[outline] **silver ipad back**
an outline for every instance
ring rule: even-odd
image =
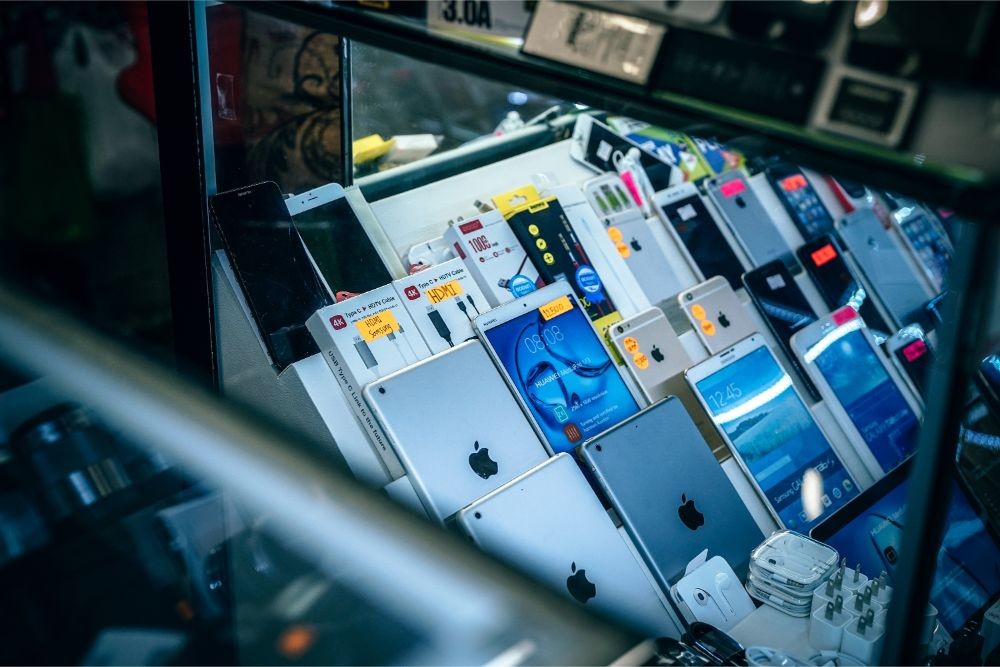
[[[569,454],[561,453],[459,512],[456,517],[460,526],[484,550],[516,564],[560,592],[654,636],[679,636],[677,627],[654,590],[653,586],[584,477],[582,471]]]
[[[472,340],[373,382],[364,389],[365,399],[390,440],[420,499],[430,515],[442,521],[459,509],[490,492],[546,459],[548,454],[480,342]]]
[[[663,588],[667,588],[683,575],[686,565],[705,548],[710,556],[721,556],[742,576],[747,572],[750,552],[763,540],[764,536],[679,399],[669,397],[582,445],[579,451],[618,513],[634,543]]]

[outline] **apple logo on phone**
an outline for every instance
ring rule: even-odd
[[[727,328],[730,326],[730,322],[728,318],[724,313],[720,311],[717,318],[718,322],[723,328]]]
[[[637,252],[642,250],[642,246],[636,238],[633,238],[630,243],[631,246],[633,250],[637,251]]]
[[[487,479],[498,472],[498,464],[490,457],[488,448],[484,447],[480,449],[480,445],[477,440],[474,445],[474,452],[469,455],[468,461],[471,468],[477,475],[484,479]]]
[[[696,507],[694,499],[687,499],[686,494],[682,494],[682,502],[678,509],[678,515],[686,527],[693,531],[704,525],[705,521],[704,516]]]
[[[658,363],[663,361],[664,357],[662,353],[658,347],[654,345],[650,352],[650,356]]]
[[[585,568],[577,569],[574,561],[571,565],[571,570],[572,574],[568,577],[566,583],[568,591],[574,599],[583,604],[596,596],[596,585],[587,579]]]

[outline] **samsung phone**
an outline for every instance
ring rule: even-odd
[[[822,518],[835,511],[858,493],[858,486],[831,445],[810,411],[761,335],[754,334],[690,369],[684,375],[728,442],[733,455],[758,491],[779,525],[803,533]]]
[[[918,397],[926,397],[929,375],[933,362],[933,352],[922,328],[916,323],[905,327],[892,336],[886,345],[887,350],[896,366],[901,372],[901,377],[909,382],[914,395]]]
[[[210,202],[218,232],[233,271],[239,283],[275,367],[280,371],[290,364],[320,351],[304,323],[317,310],[334,302],[297,232],[278,186],[273,182],[264,182],[215,195]]]
[[[879,350],[862,319],[852,307],[844,307],[818,320],[793,336],[792,348],[872,476],[877,479],[904,461],[916,448],[920,413],[917,402]]]
[[[613,324],[608,332],[613,345],[625,361],[626,367],[650,404],[668,396],[666,386],[669,379],[688,368],[693,362],[664,314],[659,308],[653,307]]]
[[[753,265],[760,266],[774,260],[792,262],[792,251],[752,189],[745,175],[738,171],[732,171],[706,181],[705,186],[706,190]]]
[[[743,275],[743,283],[749,295],[776,339],[802,379],[805,387],[814,400],[820,399],[815,389],[799,365],[791,349],[789,341],[792,335],[817,319],[817,315],[800,289],[789,271],[781,261],[773,261]]]
[[[679,305],[691,323],[696,333],[708,351],[713,354],[721,351],[749,335],[755,330],[755,325],[750,319],[736,294],[724,278],[715,276],[680,293],[677,298]]]
[[[636,413],[639,405],[583,309],[575,297],[573,287],[564,281],[559,281],[478,316],[474,322],[478,337],[482,340],[544,442],[553,453],[568,451],[584,439],[591,437]]]
[[[733,289],[740,287],[740,276],[745,268],[720,230],[718,221],[711,213],[693,184],[686,183],[654,195],[654,205],[666,224],[667,230],[678,241],[678,246],[682,248],[695,274],[702,279],[716,275],[724,277]]]
[[[375,230],[366,228],[352,207],[343,187],[338,184],[329,184],[288,198],[285,202],[296,228],[304,241],[322,276],[339,300],[375,289],[405,275],[399,260],[390,252],[380,252],[372,235]],[[396,270],[390,271],[389,264]]]
[[[840,246],[832,235],[825,235],[805,244],[797,250],[799,260],[815,284],[827,307],[831,311],[847,305],[854,307],[860,314],[875,337],[881,342],[887,339],[891,329],[844,258]]]
[[[640,162],[654,192],[666,189],[676,182],[682,181],[684,176],[681,172],[589,115],[584,114],[577,117],[570,146],[570,154],[572,158],[601,173],[608,172],[617,172],[616,161],[621,159],[632,147],[640,151]]]
[[[809,241],[833,231],[833,218],[824,206],[815,190],[809,182],[801,169],[791,163],[779,163],[768,167],[765,172],[769,182],[805,240]]]
[[[860,270],[860,277],[877,297],[894,329],[898,329],[923,317],[925,303],[936,295],[900,239],[888,229],[871,209],[861,209],[835,222],[835,228],[850,254],[850,258]]]
[[[913,202],[892,212],[892,218],[900,231],[905,243],[916,258],[923,269],[926,276],[936,291],[940,292],[945,286],[954,248],[943,227],[934,215],[922,205]]]

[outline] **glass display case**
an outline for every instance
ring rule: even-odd
[[[154,2],[148,7],[174,347],[197,388],[7,288],[0,290],[0,364],[36,380],[9,382],[1,432],[10,458],[10,534],[0,575],[11,584],[19,661],[702,664],[840,654],[863,664],[991,664],[1000,596],[1000,239],[994,35],[1000,23],[989,3]],[[69,645],[41,650],[120,567],[140,602],[111,594]],[[36,583],[55,571],[59,592],[32,600]]]

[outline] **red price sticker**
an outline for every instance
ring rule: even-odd
[[[746,186],[741,177],[725,183],[720,186],[720,192],[724,197],[729,198],[741,194],[746,190]]]
[[[929,351],[924,341],[920,340],[915,340],[903,348],[903,354],[907,361],[913,362],[922,357]]]
[[[836,326],[840,326],[858,317],[858,315],[852,306],[845,306],[831,314],[831,319]]]
[[[807,187],[807,182],[804,176],[800,174],[796,174],[783,179],[780,183],[783,190],[791,192]]]
[[[836,258],[838,256],[836,250],[832,244],[827,244],[810,254],[812,260],[817,267],[821,266]]]

